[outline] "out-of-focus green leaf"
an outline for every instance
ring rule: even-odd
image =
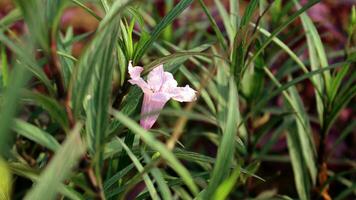
[[[49,51],[49,43],[50,39],[49,34],[49,24],[47,20],[46,11],[43,6],[47,3],[43,0],[16,0],[17,5],[19,8],[28,27],[32,36],[35,40],[45,51]]]
[[[260,0],[253,0],[251,1],[250,1],[241,20],[241,22],[240,26],[242,27],[248,25],[249,21],[250,22],[254,12],[255,12],[256,9],[258,5],[259,1]]]
[[[233,189],[234,186],[237,181],[240,174],[240,168],[236,168],[231,175],[231,176],[222,182],[214,194],[214,198],[212,199],[219,200],[223,200],[227,199],[227,198],[229,194]]]
[[[11,137],[13,137],[9,134],[13,123],[13,120],[19,108],[18,104],[20,99],[21,91],[22,87],[24,87],[29,78],[28,72],[24,66],[17,64],[10,74],[9,82],[8,86],[3,94],[3,99],[1,103],[0,110],[0,155],[7,156],[8,152],[12,144]]]
[[[34,103],[41,107],[48,112],[55,122],[59,123],[64,130],[69,130],[69,124],[66,113],[65,108],[61,106],[58,102],[51,98],[40,93],[34,92],[27,90],[26,89],[23,93],[23,101],[27,102],[28,101],[32,103]]]
[[[13,51],[12,52],[16,55],[16,59],[18,59],[23,67],[27,68],[27,70],[31,72],[34,76],[43,82],[47,88],[50,94],[55,94],[54,89],[51,82],[44,72],[38,64],[34,57],[33,52],[32,52],[28,50],[33,48],[32,47],[30,43],[29,45],[25,47],[14,42],[2,32],[0,30],[0,41]]]
[[[12,176],[7,164],[0,156],[0,178],[1,176],[0,183],[0,199],[3,200],[9,200],[11,199],[12,185]]]
[[[11,163],[10,162],[9,167],[13,174],[26,178],[34,182],[34,183],[38,182],[39,179],[38,170],[33,169],[28,166],[21,163]],[[60,194],[62,194],[68,198],[72,200],[84,200],[84,197],[77,192],[70,188],[66,185],[62,183],[58,186],[58,190]]]
[[[11,13],[9,13],[0,20],[0,30],[4,30],[14,23],[15,22],[21,19],[22,18],[21,13],[19,10],[20,9],[14,9],[9,12]]]
[[[68,178],[74,166],[76,166],[79,162],[81,157],[84,153],[86,148],[81,139],[80,136],[81,125],[77,125],[71,132],[69,136],[62,146],[58,150],[50,163],[46,168],[41,174],[38,181],[28,193],[24,199],[26,200],[41,199],[49,199],[47,200],[55,199],[57,193],[59,192],[58,189],[62,182],[67,178]]]
[[[208,9],[203,0],[199,0],[199,2],[201,6],[202,7],[204,12],[207,16],[212,27],[217,36],[217,38],[220,44],[223,49],[226,49],[227,47],[226,41],[223,35],[218,26],[211,13]]]

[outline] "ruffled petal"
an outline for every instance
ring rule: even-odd
[[[152,93],[148,84],[142,79],[140,75],[143,70],[143,68],[138,66],[133,67],[132,65],[132,61],[129,62],[128,71],[131,79],[128,80],[131,84],[136,85],[140,87],[144,93]]]
[[[163,93],[154,93],[152,94],[144,94],[143,105],[142,103],[141,113],[141,117],[140,124],[143,128],[147,130],[151,128],[157,120],[160,110],[162,110],[167,101],[171,98],[170,97]]]
[[[155,92],[161,91],[160,90],[164,82],[164,72],[163,65],[160,65],[156,67],[148,74],[147,82],[151,89]]]
[[[168,92],[169,94],[169,92],[172,88],[176,88],[178,84],[177,85],[177,81],[174,78],[172,74],[169,72],[164,72],[164,82],[161,88],[162,93],[163,92]]]
[[[179,87],[173,88],[170,90],[171,98],[172,98],[177,101],[182,102],[190,102],[196,100],[196,91],[188,86],[187,84],[185,87]]]

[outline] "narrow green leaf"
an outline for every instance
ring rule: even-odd
[[[99,76],[102,72],[113,69],[110,69],[114,66],[105,66],[105,64],[110,64],[111,59],[116,56],[112,54],[116,45],[115,46],[115,41],[117,41],[117,26],[120,19],[121,15],[118,15],[113,22],[112,20],[106,27],[102,26],[100,30],[96,34],[94,39],[89,46],[87,50],[81,58],[79,62],[76,70],[73,74],[72,79],[72,103],[73,111],[76,117],[79,117],[82,110],[82,105],[84,100],[88,93],[88,91],[95,76]],[[124,4],[118,9],[120,10],[125,8],[128,4]],[[107,18],[108,20],[109,15],[107,15],[100,24],[102,25]],[[95,80],[102,79],[102,77],[97,77]],[[101,80],[105,83],[107,81]]]
[[[230,78],[229,87],[228,104],[223,107],[228,111],[224,112],[227,114],[226,119],[226,123],[223,127],[222,130],[223,135],[222,136],[218,149],[216,161],[212,174],[211,179],[207,188],[204,195],[204,199],[209,199],[210,196],[214,194],[214,193],[218,187],[228,175],[230,172],[231,167],[235,149],[234,146],[234,142],[236,134],[238,118],[238,111],[237,98],[238,96],[235,82],[234,82],[233,78]]]
[[[170,200],[173,198],[168,186],[165,179],[164,179],[163,175],[159,169],[160,168],[155,167],[153,168],[152,168],[150,172],[156,181],[161,194],[163,200]],[[146,163],[148,163],[152,162],[152,161],[147,154],[147,153],[144,152],[142,153]]]
[[[23,16],[32,36],[35,40],[41,47],[44,51],[49,51],[49,38],[50,40],[49,33],[49,24],[47,20],[46,11],[47,10],[42,8],[48,4],[44,1],[42,0],[16,0],[17,5]]]
[[[219,186],[214,194],[214,200],[223,200],[227,199],[229,194],[233,189],[237,181],[240,174],[240,168],[236,168],[233,172],[231,176],[223,182]]]
[[[240,5],[239,0],[231,0],[229,1],[230,9],[230,19],[233,31],[234,31],[235,34],[240,25]]]
[[[251,1],[250,1],[241,20],[241,27],[248,25],[249,21],[250,22],[254,12],[255,12],[256,8],[257,8],[259,1],[260,0],[253,0]]]
[[[0,20],[0,30],[4,30],[6,29],[14,23],[22,18],[22,17],[21,13],[19,9],[14,9],[12,10],[5,16]]]
[[[69,129],[69,124],[66,113],[65,108],[61,105],[54,99],[39,93],[28,90],[24,90],[23,95],[23,101],[27,102],[28,101],[29,101],[36,104],[46,110],[55,122],[59,123],[64,130],[68,131]]]
[[[0,185],[0,199],[3,200],[9,200],[11,199],[12,185],[12,176],[7,163],[0,157],[0,178],[1,176]]]
[[[103,156],[102,148],[103,150],[105,136],[109,122],[109,108],[112,106],[110,101],[112,88],[113,70],[117,63],[116,52],[116,43],[119,31],[119,26],[114,24],[105,30],[109,38],[105,38],[104,49],[98,50],[95,56],[97,60],[92,63],[87,63],[96,69],[90,75],[92,78],[89,88],[88,104],[86,110],[87,117],[86,120],[88,146],[94,156],[96,173],[99,177],[102,166]]]
[[[150,33],[150,38],[142,44],[138,45],[139,47],[135,53],[133,61],[136,63],[138,62],[147,50],[152,44],[153,42],[157,40],[161,33],[168,25],[172,23],[175,18],[179,16],[193,1],[194,0],[181,0],[155,27],[151,34]]]
[[[13,130],[24,137],[37,143],[55,152],[58,148],[59,150],[60,145],[57,141],[53,136],[37,127],[22,120],[16,120],[13,127]]]
[[[48,90],[49,90],[50,94],[55,94],[54,89],[51,82],[48,78],[44,72],[37,63],[37,62],[34,57],[34,55],[28,50],[33,48],[30,44],[27,45],[31,47],[25,47],[21,45],[15,43],[8,38],[4,33],[0,31],[0,41],[3,43],[12,50],[12,51],[16,56],[16,58],[20,61],[22,65],[28,69],[34,76],[43,82]]]
[[[174,170],[178,173],[186,184],[194,194],[198,194],[198,189],[194,182],[194,181],[189,172],[178,160],[171,151],[170,151],[160,142],[155,139],[152,135],[152,134],[142,128],[136,123],[132,120],[120,112],[114,111],[113,110],[114,117],[118,119],[120,121],[126,126],[134,133],[140,136],[143,141],[151,148],[159,152],[162,157],[166,160],[167,160],[169,164],[172,168]]]
[[[141,173],[144,171],[144,167],[143,166],[138,159],[129,148],[121,139],[117,137],[116,139],[117,139],[123,148],[125,150],[135,166],[140,173]],[[143,179],[147,187],[152,199],[155,200],[159,199],[157,192],[150,178],[146,173],[143,174]]]
[[[30,180],[35,183],[38,182],[39,178],[38,171],[33,169],[28,166],[21,163],[16,163],[18,162],[14,163],[10,163],[9,166],[9,167],[12,172],[12,173]],[[66,185],[62,183],[61,183],[58,188],[59,193],[72,200],[84,200],[84,197],[82,196],[77,192],[72,189],[68,188],[70,187]]]
[[[295,87],[290,87],[289,90],[290,96],[292,100],[293,106],[296,110],[295,110],[300,117],[296,117],[297,134],[299,139],[303,158],[310,174],[311,179],[314,185],[316,182],[317,175],[316,162],[316,148],[314,145],[312,134],[312,131],[310,126],[308,114],[306,113],[302,100],[298,94]]]
[[[291,16],[289,17],[287,21],[286,21],[274,30],[271,34],[271,36],[266,39],[258,50],[255,52],[246,65],[247,66],[249,66],[250,63],[256,59],[258,55],[262,53],[265,48],[272,42],[274,37],[276,36],[281,32],[291,23],[299,17],[297,16],[299,16],[311,7],[317,3],[321,1],[319,0],[311,0],[305,5]]]
[[[209,21],[215,33],[220,44],[223,49],[227,49],[227,46],[226,41],[216,22],[213,17],[211,13],[203,1],[204,0],[199,0],[199,2],[201,6],[202,7],[204,12],[208,18]]]
[[[23,88],[30,77],[26,68],[22,65],[16,64],[10,75],[9,82],[8,86],[3,94],[3,99],[1,104],[0,115],[0,155],[5,156],[7,155],[10,148],[12,144],[11,139],[10,132],[13,122],[13,120],[19,108],[18,104],[19,102],[21,93],[20,92],[22,88]]]
[[[300,199],[303,200],[310,200],[309,195],[310,185],[308,176],[303,157],[302,158],[303,153],[302,152],[303,150],[299,143],[299,139],[297,137],[296,126],[294,125],[288,129],[287,138],[288,148],[294,175],[294,179],[298,194]]]
[[[223,22],[224,24],[225,29],[227,33],[228,38],[231,44],[234,38],[235,33],[232,27],[231,21],[230,20],[229,15],[227,11],[224,6],[220,0],[214,0],[216,6]]]

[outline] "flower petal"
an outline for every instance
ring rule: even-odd
[[[159,115],[160,110],[162,110],[167,101],[171,98],[170,97],[163,93],[154,93],[152,94],[144,94],[143,105],[142,103],[141,113],[141,117],[140,124],[143,128],[147,130],[151,128],[153,126],[157,119]]]
[[[170,90],[171,98],[180,102],[190,102],[196,100],[196,91],[188,86],[187,84],[185,87],[179,87],[173,88]]]
[[[128,80],[131,84],[136,85],[140,87],[144,93],[152,93],[148,84],[142,79],[140,75],[143,70],[143,68],[138,66],[133,67],[132,65],[132,61],[129,62],[128,71],[131,79]]]
[[[163,65],[161,64],[153,69],[148,75],[147,82],[151,89],[155,92],[161,91],[160,90],[164,82],[164,72]]]
[[[169,72],[164,72],[164,82],[161,88],[162,93],[163,92],[168,92],[169,94],[169,92],[172,88],[176,88],[178,84],[177,85],[177,81],[174,78],[172,74]]]

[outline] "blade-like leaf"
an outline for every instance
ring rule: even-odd
[[[172,23],[174,19],[186,9],[193,1],[194,0],[181,0],[155,27],[151,34],[150,33],[150,38],[142,44],[137,45],[139,46],[139,47],[135,53],[133,61],[136,63],[138,62],[147,50],[152,44],[158,38],[161,33],[168,25]]]
[[[125,150],[135,166],[140,173],[141,173],[144,171],[144,167],[143,166],[138,159],[129,148],[120,138],[116,138],[119,142],[123,148]],[[145,173],[143,175],[143,179],[147,187],[152,199],[156,200],[159,199],[158,196],[157,192],[149,176]]]
[[[226,124],[222,126],[222,132],[223,134],[219,146],[216,160],[209,185],[205,191],[204,199],[208,199],[215,192],[218,187],[228,175],[230,172],[231,167],[235,149],[234,144],[236,133],[237,128],[238,116],[237,92],[236,85],[232,77],[229,82],[229,88],[228,103],[224,107],[226,115]]]
[[[126,126],[134,133],[140,136],[143,141],[151,148],[159,152],[160,154],[169,164],[181,177],[186,184],[194,194],[198,194],[198,189],[193,180],[189,172],[177,159],[172,152],[167,149],[162,143],[158,141],[153,137],[151,133],[148,132],[142,128],[136,123],[132,120],[120,112],[118,112],[114,111],[114,117],[118,119],[122,123]]]
[[[56,151],[60,146],[60,145],[54,137],[48,133],[42,130],[37,127],[22,120],[16,120],[14,124],[13,129],[14,131],[30,140],[31,140],[53,151]]]

